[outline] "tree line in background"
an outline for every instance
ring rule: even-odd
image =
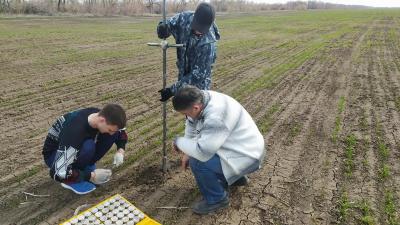
[[[106,16],[117,15],[124,15],[128,16],[135,15],[162,14],[162,0],[0,0],[0,13],[19,14],[37,14],[46,15],[69,14],[86,14]],[[211,0],[210,3],[215,6],[217,12],[247,12],[273,10],[298,10],[321,9],[366,8],[364,6],[335,4],[318,1],[292,1],[282,4],[277,3],[275,4],[257,3],[243,0]],[[170,13],[180,12],[186,10],[194,10],[200,0],[167,0],[167,11]]]

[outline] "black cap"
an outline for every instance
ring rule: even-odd
[[[196,10],[194,14],[193,20],[191,24],[191,28],[202,33],[207,33],[209,30],[215,18],[215,11],[213,7],[209,4],[204,2],[197,6]]]

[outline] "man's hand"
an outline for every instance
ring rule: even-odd
[[[185,171],[189,165],[189,156],[185,154],[183,154],[181,161],[181,166],[182,170],[183,170]]]
[[[164,88],[166,89],[162,89],[158,91],[160,93],[161,97],[160,101],[164,102],[166,101],[173,96],[173,94],[171,88]]]
[[[90,182],[91,182],[97,185],[103,184],[109,181],[112,174],[112,171],[108,169],[95,169],[91,174]]]
[[[159,38],[161,39],[165,39],[169,37],[170,36],[170,32],[168,26],[166,24],[162,23],[160,23],[157,27],[157,33]]]
[[[118,167],[119,166],[123,163],[124,159],[124,150],[122,148],[118,149],[118,150],[114,156],[113,165],[114,167]]]
[[[179,153],[183,153],[182,155],[181,162],[181,166],[182,170],[184,170],[185,171],[189,165],[189,159],[190,157],[186,154],[181,151],[176,144],[176,138],[172,143],[172,147],[174,151],[174,152]]]

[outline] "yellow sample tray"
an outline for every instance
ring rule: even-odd
[[[73,217],[62,223],[59,225],[161,225],[161,224],[152,219],[142,212],[126,199],[120,195],[117,194],[86,210]]]

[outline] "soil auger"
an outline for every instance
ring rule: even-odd
[[[166,39],[164,39],[159,43],[147,43],[148,46],[157,46],[161,47],[163,55],[163,89],[167,88],[166,87],[166,82],[167,78],[166,71],[167,66],[166,63],[167,49],[171,47],[177,48],[180,47],[185,47],[185,45],[183,44],[169,44]],[[163,173],[166,173],[169,169],[169,165],[168,167],[166,148],[167,131],[166,118],[167,117],[166,110],[166,102],[167,101],[163,102],[162,110],[163,122],[163,146],[162,150],[163,152],[162,165],[162,169]],[[166,24],[166,0],[163,0],[163,23]]]

